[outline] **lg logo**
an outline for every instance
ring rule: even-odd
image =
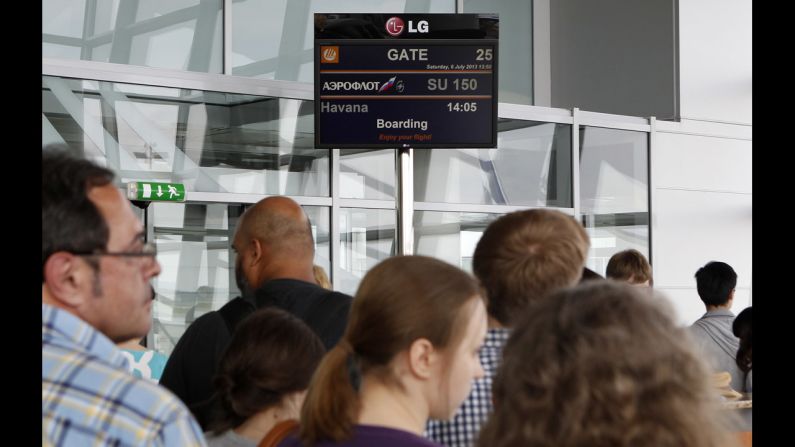
[[[403,32],[404,28],[404,24],[403,20],[398,17],[391,17],[386,23],[385,28],[388,33],[393,36],[399,36]]]
[[[405,27],[403,20],[398,17],[392,17],[386,22],[385,27],[386,31],[392,36],[396,37],[402,34]],[[429,29],[429,25],[427,21],[421,20],[417,22],[417,27],[415,28],[413,21],[409,20],[408,23],[408,33],[428,33]]]

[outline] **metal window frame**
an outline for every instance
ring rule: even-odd
[[[140,66],[90,61],[42,58],[42,75],[60,77],[186,89],[190,89],[304,100],[314,100],[314,86],[310,83],[261,79],[221,74],[201,73]],[[340,245],[339,208],[390,209],[397,213],[396,234],[399,254],[413,254],[413,211],[476,212],[502,214],[514,211],[539,207],[527,206],[418,202],[414,201],[413,180],[413,150],[400,151],[396,149],[396,196],[394,201],[345,198],[339,197],[340,149],[330,149],[330,197],[290,196],[300,204],[330,207],[331,268],[330,273],[332,282],[339,277]],[[580,193],[579,128],[585,126],[644,132],[649,136],[649,251],[653,253],[652,231],[654,210],[654,185],[650,167],[653,161],[656,132],[689,133],[680,127],[657,122],[653,117],[646,118],[582,111],[577,108],[567,109],[505,103],[498,103],[498,117],[551,123],[570,124],[572,135],[571,157],[573,206],[569,208],[554,208],[581,219]],[[254,203],[268,195],[229,193],[189,192],[185,198],[192,202],[215,203]],[[224,8],[224,49],[228,52],[231,17]],[[229,59],[224,54],[224,67]],[[225,0],[226,7],[231,1]]]

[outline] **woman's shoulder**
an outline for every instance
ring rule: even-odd
[[[410,432],[398,429],[380,426],[368,425],[356,425],[351,439],[337,443],[325,441],[317,444],[312,447],[366,447],[370,446],[387,447],[439,447],[439,445],[425,438]],[[305,447],[295,436],[290,436],[278,445],[281,447]]]

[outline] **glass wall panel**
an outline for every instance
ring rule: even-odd
[[[341,208],[339,217],[340,231],[340,262],[339,277],[334,279],[333,289],[353,295],[359,283],[367,271],[382,260],[394,255],[396,251],[395,241],[396,221],[396,214],[394,210],[347,208]]]
[[[231,246],[238,219],[246,206],[239,204],[189,204],[151,203],[147,209],[149,223],[158,251],[158,259],[162,268],[161,274],[153,281],[157,296],[153,310],[153,326],[151,332],[151,348],[168,355],[189,324],[204,313],[218,309],[240,293],[234,280],[235,256]],[[305,210],[310,219],[316,243],[315,263],[329,268],[329,209],[324,207],[304,206]]]
[[[329,196],[329,150],[314,148],[312,101],[194,90],[81,80],[44,76],[42,91],[43,133],[49,141],[62,140],[84,155],[118,171],[123,180],[152,180],[183,183],[188,191],[321,196]]]
[[[580,126],[580,187],[582,220],[591,238],[591,248],[587,266],[603,276],[609,259],[614,253],[625,249],[634,248],[649,258],[649,236],[648,133],[642,132]]]
[[[414,245],[416,254],[428,256],[443,260],[472,274],[472,258],[477,243],[488,225],[500,216],[499,214],[452,212],[418,211],[414,215]]]
[[[43,56],[97,61],[214,73],[222,73],[222,45],[223,41],[222,14],[223,0],[148,0],[128,1],[42,0],[42,50]],[[66,50],[63,46],[68,46],[73,50]]]
[[[513,205],[563,207],[573,207],[571,184],[571,125],[507,119],[500,119],[498,125],[498,149],[438,149],[414,151],[414,182],[415,200],[421,202]]]
[[[395,166],[395,150],[391,149],[380,150],[358,149],[342,149],[340,153],[340,197],[381,200],[393,200],[395,196],[396,173]]]
[[[455,0],[390,0],[375,2],[368,0],[339,0],[332,2],[316,0],[243,0],[232,2],[232,74],[272,79],[307,82],[313,82],[314,13],[444,13],[455,13]]]
[[[534,105],[533,86],[533,26],[532,1],[463,0],[463,13],[499,13],[499,44],[498,67],[499,85],[498,98],[500,102]]]
[[[43,43],[42,50],[42,58],[80,59],[81,50],[79,47],[75,46],[64,45],[49,43]]]
[[[76,38],[82,38],[83,36],[86,0],[42,0],[42,33],[45,35]]]

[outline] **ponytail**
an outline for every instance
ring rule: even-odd
[[[443,349],[462,339],[470,316],[467,305],[479,296],[478,284],[470,275],[445,262],[424,256],[397,256],[386,259],[368,271],[360,284],[352,304],[345,333],[341,341],[325,356],[312,379],[302,409],[299,436],[304,445],[311,446],[324,441],[338,442],[351,439],[361,410],[361,401],[358,389],[363,376],[390,387],[402,388],[401,380],[390,365],[395,356],[408,349],[415,340],[422,338],[429,340],[437,349]]]
[[[360,401],[357,389],[361,375],[359,369],[358,360],[349,342],[344,338],[324,357],[311,381],[301,412],[301,422],[299,436],[304,444],[310,446],[324,440],[330,440],[336,442],[350,438],[360,410]]]

